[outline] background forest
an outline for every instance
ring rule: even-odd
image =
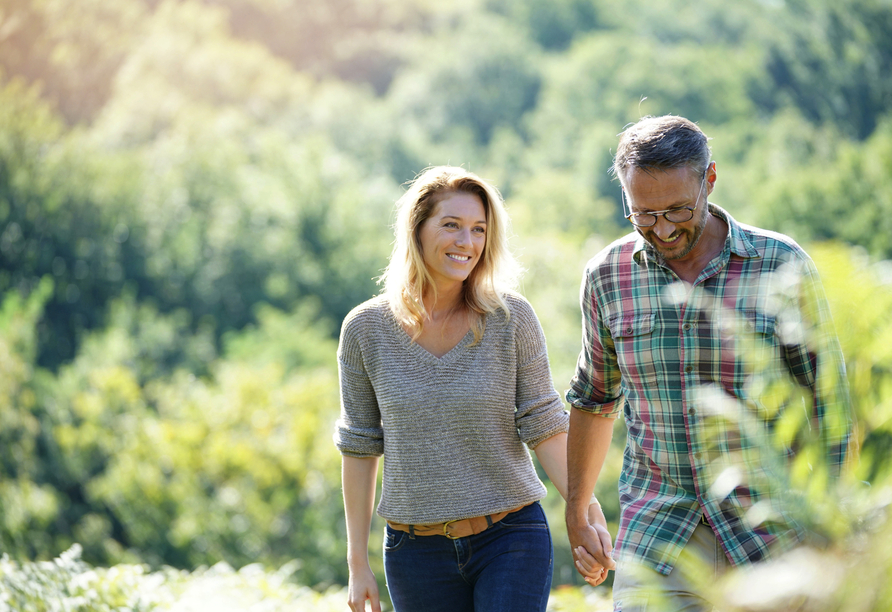
[[[824,276],[849,369],[862,456],[829,492],[803,489],[802,509],[825,545],[786,562],[800,577],[777,596],[806,598],[815,609],[892,609],[892,531],[884,517],[892,493],[892,180],[892,1],[881,0],[452,0],[0,0],[0,553],[0,610],[45,609],[50,598],[65,599],[73,610],[189,608],[188,597],[213,609],[265,600],[267,609],[345,609],[345,535],[337,453],[330,439],[338,411],[336,349],[340,321],[353,306],[373,295],[390,250],[393,205],[408,181],[429,164],[462,165],[493,181],[504,193],[513,222],[513,245],[527,270],[521,290],[535,307],[546,332],[556,388],[566,390],[579,348],[578,288],[584,263],[601,247],[629,230],[621,215],[619,186],[607,174],[618,132],[643,115],[671,113],[695,119],[711,138],[720,179],[712,199],[741,221],[787,233],[808,248]],[[595,609],[609,598],[608,587],[579,589],[563,529],[562,502],[554,490],[547,501],[556,547],[554,610]],[[597,490],[610,520],[617,520],[618,447]],[[772,609],[781,600],[749,601],[731,585],[727,595],[739,609]],[[377,522],[371,549],[380,549]]]

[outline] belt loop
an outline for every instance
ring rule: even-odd
[[[485,518],[487,522],[487,528],[491,527],[493,526],[493,522],[491,516],[492,515],[486,515]]]
[[[415,532],[414,525],[410,524],[408,525],[409,531],[409,535],[410,539],[415,539]]]

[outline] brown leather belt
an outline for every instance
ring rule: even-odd
[[[450,539],[456,539],[481,533],[504,518],[509,514],[520,510],[530,504],[526,504],[517,508],[510,510],[490,515],[481,516],[435,524],[420,525],[402,524],[387,521],[388,525],[395,530],[406,532],[414,536],[444,536]]]

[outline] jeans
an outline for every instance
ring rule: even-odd
[[[553,559],[552,542],[546,518],[540,504],[536,502],[509,515],[482,533],[454,540],[441,536],[411,536],[407,533],[386,527],[384,543],[384,561],[387,586],[395,612],[509,612],[545,612],[551,586]]]

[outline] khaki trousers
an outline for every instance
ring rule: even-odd
[[[709,586],[714,585],[717,579],[732,567],[710,526],[700,522],[685,548],[675,568],[666,576],[649,567],[633,562],[621,562],[617,568],[613,588],[614,612],[712,612],[717,610],[707,597]]]

